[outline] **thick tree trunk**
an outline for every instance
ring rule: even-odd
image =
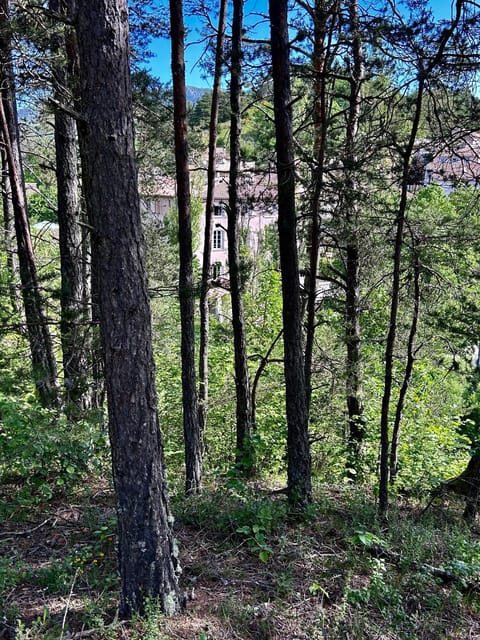
[[[54,61],[53,66],[55,109],[55,141],[58,215],[60,255],[61,285],[61,335],[63,364],[65,403],[65,410],[73,419],[89,407],[87,370],[86,337],[87,328],[85,324],[84,291],[83,241],[80,220],[79,182],[77,167],[77,154],[76,123],[73,117],[66,112],[63,107],[73,106],[69,97],[69,87],[71,83],[64,58],[65,46],[65,38],[55,34],[50,42]],[[49,9],[59,14],[67,14],[68,10],[67,2],[60,0],[49,0]]]
[[[40,402],[46,407],[58,407],[57,369],[51,338],[41,296],[28,219],[24,177],[20,149],[14,75],[12,57],[8,0],[0,0],[0,84],[1,88],[0,103],[0,127],[5,147],[11,188],[20,275],[24,308],[31,355],[34,380]]]
[[[83,117],[80,128],[85,152],[84,190],[93,230],[93,248],[97,269],[101,334],[105,356],[105,369],[114,483],[117,502],[119,564],[121,583],[120,614],[125,617],[143,611],[147,598],[158,598],[165,614],[174,614],[179,608],[177,577],[178,565],[176,546],[171,528],[172,518],[169,507],[162,441],[158,420],[152,347],[150,310],[145,271],[133,134],[129,57],[128,14],[126,0],[92,0],[79,4],[76,24],[79,46]]]
[[[180,262],[179,277],[179,290],[181,325],[182,391],[186,473],[185,488],[187,494],[200,492],[202,487],[202,461],[203,447],[199,421],[195,369],[194,287],[193,280],[193,263],[190,188],[188,160],[187,114],[184,52],[183,1],[171,0],[170,5],[172,54],[175,146],[177,193],[179,249]]]
[[[301,506],[311,501],[311,465],[308,430],[308,415],[302,338],[300,293],[296,226],[294,162],[288,33],[288,15],[287,0],[270,0],[269,5],[271,32],[271,40],[278,183],[278,217],[279,241],[282,282],[286,402],[288,437],[287,447],[288,467],[288,493],[291,503]]]
[[[253,472],[253,454],[249,440],[252,432],[251,397],[247,358],[246,337],[243,305],[240,248],[240,235],[239,230],[241,211],[239,188],[240,155],[241,113],[242,32],[243,28],[243,0],[234,0],[233,5],[231,77],[230,90],[231,119],[230,124],[230,164],[228,218],[228,258],[234,344],[236,399],[236,462],[238,467],[248,474]]]
[[[215,67],[212,92],[212,98],[209,129],[208,160],[207,175],[207,188],[205,210],[205,221],[204,244],[200,293],[200,329],[199,352],[199,419],[201,432],[203,438],[206,430],[209,392],[208,383],[209,376],[208,372],[209,318],[210,313],[208,300],[211,275],[211,256],[216,165],[216,151],[219,105],[219,95],[221,82],[223,61],[223,51],[226,21],[227,0],[220,0],[219,16],[215,57]]]

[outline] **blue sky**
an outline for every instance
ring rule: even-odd
[[[188,86],[205,87],[211,87],[211,80],[202,77],[203,73],[200,64],[204,51],[204,45],[197,42],[200,38],[198,31],[201,26],[200,20],[196,18],[186,18],[186,23],[189,33],[187,42],[191,43],[186,48],[186,77]],[[170,67],[170,41],[165,39],[157,39],[150,44],[153,56],[148,63],[151,73],[165,83],[169,82],[171,78]],[[268,24],[260,21],[260,14],[268,14],[268,0],[246,0],[244,8],[244,17],[247,25],[257,24],[257,34],[263,38],[268,37]],[[441,19],[451,18],[453,0],[432,0],[424,2],[431,7],[436,18]],[[375,6],[374,0],[370,3]]]

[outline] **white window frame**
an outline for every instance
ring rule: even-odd
[[[212,242],[212,246],[213,250],[222,250],[224,247],[224,233],[222,229],[214,229],[213,234]]]

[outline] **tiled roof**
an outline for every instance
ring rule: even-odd
[[[432,181],[447,181],[456,182],[460,181],[469,182],[480,182],[480,133],[470,133],[453,146],[444,148],[425,166],[425,170],[430,174]]]
[[[154,176],[142,176],[140,180],[140,191],[142,196],[157,197],[165,197],[172,198],[176,197],[176,179],[170,176],[156,175]]]

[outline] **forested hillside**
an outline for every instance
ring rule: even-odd
[[[346,0],[193,3],[127,0],[0,0],[0,143],[3,224],[0,263],[0,639],[81,638],[147,640],[451,639],[480,638],[480,546],[477,510],[480,491],[480,146],[478,81],[480,13],[476,2],[456,0],[443,20],[431,2],[366,2]],[[149,71],[149,47],[160,38],[169,40],[170,57],[162,78]],[[185,54],[201,44],[198,62],[209,89],[187,87]]]

